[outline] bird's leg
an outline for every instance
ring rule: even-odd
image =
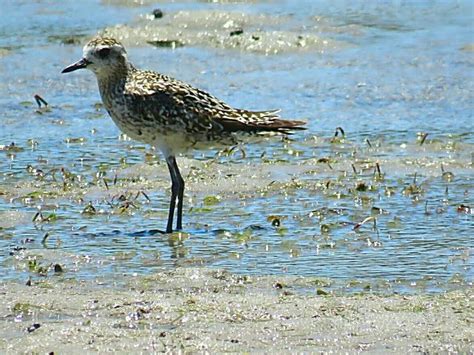
[[[178,196],[177,215],[177,222],[176,226],[177,230],[181,230],[182,228],[182,215],[183,203],[185,184],[183,179],[181,175],[175,159],[173,157],[173,162],[175,178],[178,184],[177,192]]]
[[[169,209],[168,220],[167,224],[166,233],[172,233],[172,228],[174,216],[174,212],[176,204],[176,199],[178,195],[179,182],[177,181],[177,177],[175,171],[176,162],[174,156],[170,156],[166,158],[166,159],[172,183],[171,190],[171,197]]]
[[[176,204],[176,199],[178,199],[177,214],[177,220],[176,229],[181,231],[182,227],[182,215],[184,192],[184,181],[181,175],[174,156],[170,156],[166,158],[167,164],[169,169],[172,182],[172,191],[170,205],[167,227],[166,233],[171,233],[174,215],[174,211]]]

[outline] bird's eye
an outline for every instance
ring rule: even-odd
[[[97,51],[97,53],[98,57],[102,58],[102,59],[107,57],[110,53],[111,52],[111,48],[103,48]]]

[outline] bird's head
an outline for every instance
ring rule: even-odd
[[[83,57],[78,61],[68,66],[62,70],[62,73],[66,73],[81,69],[87,68],[93,72],[98,76],[105,76],[127,66],[127,59],[126,50],[120,42],[110,37],[96,37],[86,44],[83,49]]]

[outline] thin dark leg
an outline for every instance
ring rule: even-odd
[[[177,209],[177,230],[181,230],[182,228],[182,215],[183,205],[184,193],[185,185],[184,180],[181,175],[175,159],[173,157],[173,163],[175,178],[178,184],[177,193],[178,202]]]
[[[172,156],[166,158],[166,160],[169,170],[172,183],[171,190],[171,197],[169,209],[168,220],[167,224],[166,233],[172,233],[172,228],[174,216],[174,212],[176,204],[176,199],[178,195],[178,186],[179,182],[177,182],[177,177],[176,177],[174,165],[176,165],[175,158]]]
[[[184,181],[181,175],[174,156],[170,156],[166,158],[172,182],[171,194],[171,198],[169,210],[168,220],[166,232],[171,234],[174,216],[174,212],[176,205],[176,199],[178,199],[177,214],[177,230],[182,230],[182,215],[184,192]]]

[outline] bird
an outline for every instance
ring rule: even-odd
[[[219,146],[235,146],[249,136],[257,136],[270,132],[287,135],[299,130],[304,130],[306,122],[301,120],[288,120],[280,118],[279,110],[253,111],[235,108],[212,95],[187,83],[155,71],[138,69],[128,60],[127,51],[121,42],[112,37],[98,36],[90,40],[83,48],[83,55],[81,59],[63,69],[61,73],[68,73],[81,69],[88,69],[96,75],[99,91],[104,107],[118,128],[130,138],[150,145],[161,152],[167,164],[171,180],[171,199],[169,205],[168,219],[165,233],[173,233],[174,212],[177,210],[176,230],[182,230],[182,217],[185,183],[177,164],[176,155],[195,149],[207,149]]]

